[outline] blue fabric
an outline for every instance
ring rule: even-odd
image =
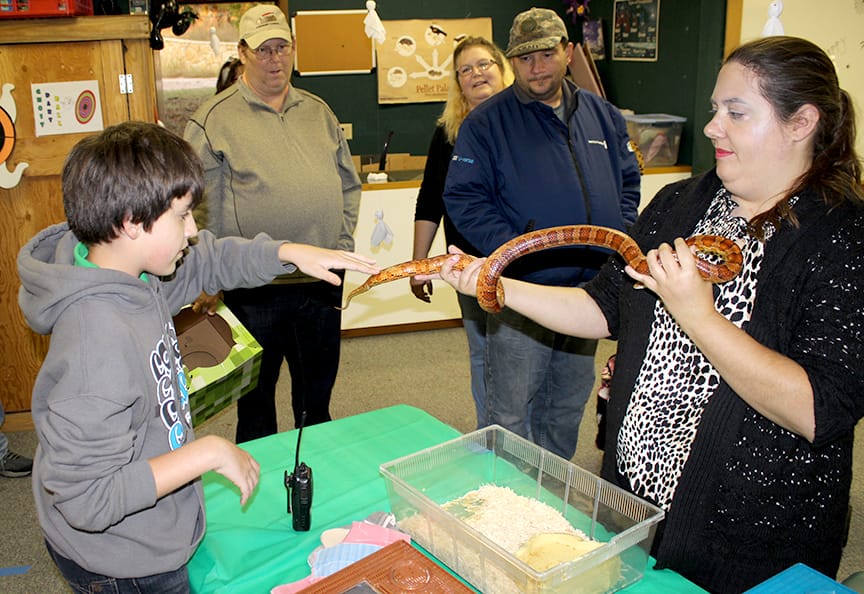
[[[640,172],[635,156],[631,150],[625,121],[616,107],[593,94],[579,90],[565,79],[563,99],[568,110],[566,126],[550,107],[537,101],[522,102],[516,84],[495,95],[473,110],[461,126],[448,171],[444,193],[446,210],[459,232],[484,255],[488,255],[505,242],[529,230],[576,224],[594,224],[624,230],[635,221],[640,197]],[[507,276],[547,285],[575,286],[594,276],[610,252],[597,248],[574,247],[557,249],[524,256],[508,268]]]
[[[615,106],[565,80],[562,89],[563,122],[549,105],[528,99],[516,84],[497,94],[473,110],[462,124],[450,162],[444,190],[445,209],[460,233],[484,255],[489,255],[501,245],[527,231],[565,225],[591,224],[626,230],[636,219],[640,195],[641,176],[623,117]],[[584,406],[594,382],[593,355],[597,342],[578,340],[545,330],[512,312],[488,317],[485,423],[497,423],[568,459],[573,455]],[[505,276],[545,285],[578,286],[594,276],[609,256],[608,249],[578,246],[547,250],[522,256],[506,268]]]
[[[239,443],[277,433],[275,393],[283,358],[287,362],[291,378],[292,406],[296,428],[305,410],[307,426],[330,421],[329,404],[338,369],[340,354],[341,313],[337,308],[341,303],[342,289],[319,280],[319,282],[268,285],[252,289],[240,289],[224,293],[224,302],[261,345],[263,349],[258,385],[237,401],[238,421],[235,440]]]
[[[63,577],[76,592],[99,592],[103,594],[189,594],[191,590],[188,571],[186,565],[176,570],[155,575],[136,578],[117,578],[93,573],[81,567],[74,562],[58,554],[46,540],[48,551]]]
[[[568,460],[574,456],[582,414],[594,381],[594,354],[597,342],[558,334],[509,309],[495,315],[490,315],[487,322],[487,366],[486,370],[487,406],[487,424],[498,424],[515,433]]]
[[[476,298],[457,293],[457,297],[462,315],[463,326],[466,333],[469,351],[471,390],[475,405],[478,427],[485,426],[486,410],[486,384],[485,375],[487,319],[488,314],[480,307]]]
[[[321,578],[326,577],[352,564],[381,549],[381,545],[362,543],[341,543],[334,546],[321,549],[316,555],[312,567],[312,575]]]

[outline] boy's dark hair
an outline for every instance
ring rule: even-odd
[[[200,160],[185,140],[155,124],[130,121],[109,127],[100,133],[86,138],[78,143],[67,156],[62,173],[63,204],[70,228],[78,239],[87,245],[109,242],[116,238],[125,221],[143,224],[144,231],[149,231],[156,220],[169,209],[173,200],[191,193],[193,206],[197,206],[203,198],[203,170]]]

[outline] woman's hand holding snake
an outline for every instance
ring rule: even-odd
[[[456,247],[451,245],[447,251],[453,256],[448,258],[442,266],[439,274],[440,278],[452,286],[459,292],[467,295],[476,297],[478,276],[486,258],[477,258],[463,267],[459,265],[463,252]]]
[[[688,245],[683,238],[677,238],[674,247],[665,243],[650,251],[645,255],[648,271],[647,275],[640,273],[628,265],[625,269],[629,276],[659,297],[668,311],[685,330],[706,319],[705,316],[715,313],[712,284],[704,282],[704,277],[697,266],[697,258],[694,253],[695,249]]]

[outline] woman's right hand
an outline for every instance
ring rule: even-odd
[[[455,256],[465,253],[457,247],[450,245],[447,251],[455,257],[448,258],[442,266],[439,277],[450,285],[459,292],[469,296],[476,296],[477,292],[477,282],[481,269],[487,258],[477,258],[471,262],[462,270],[458,270],[454,268],[454,264],[460,259]],[[418,275],[417,279],[431,278]]]

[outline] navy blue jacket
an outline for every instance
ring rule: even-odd
[[[461,234],[486,256],[505,242],[527,231],[561,225],[592,224],[625,230],[635,221],[640,197],[640,173],[637,160],[630,147],[625,120],[615,106],[565,79],[563,86],[567,126],[548,105],[529,99],[515,84],[487,100],[471,112],[460,128],[445,185],[444,198],[447,212]],[[575,286],[593,277],[610,253],[605,250],[569,247],[543,251],[520,258],[507,269],[506,276],[546,285]]]

